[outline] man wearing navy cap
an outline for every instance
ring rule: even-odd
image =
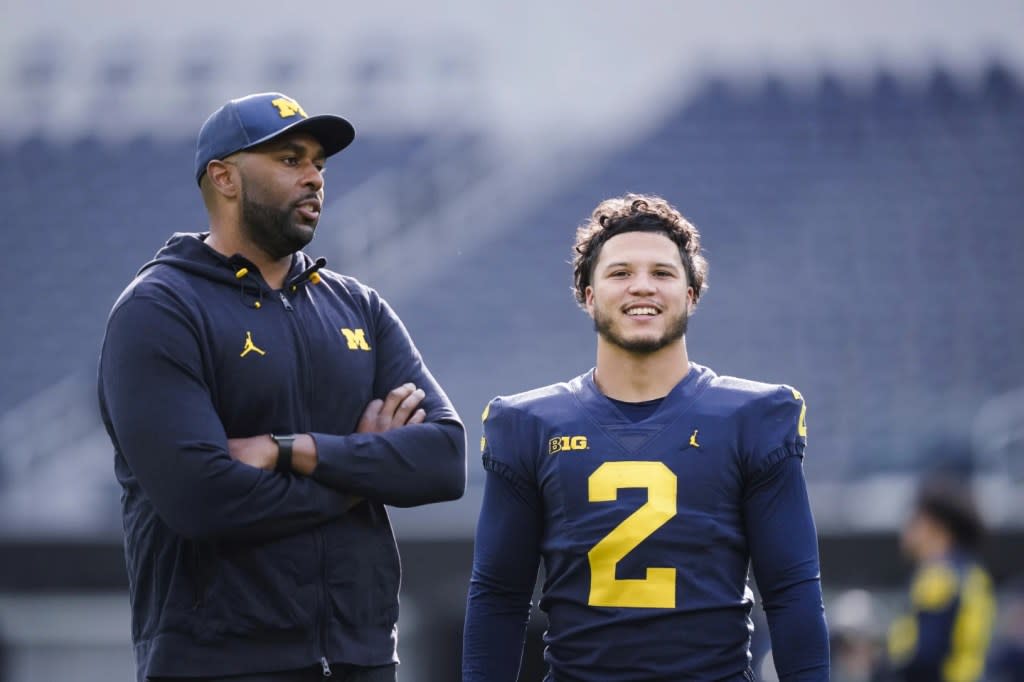
[[[298,682],[331,676],[346,682],[392,682],[396,679],[399,560],[385,505],[408,507],[459,498],[465,486],[465,430],[449,400],[430,373],[398,317],[377,292],[354,279],[329,270],[301,250],[312,240],[322,210],[325,161],[354,140],[353,127],[340,116],[309,116],[295,100],[279,93],[260,93],[230,101],[211,115],[198,134],[195,173],[209,217],[208,233],[176,233],[125,289],[110,313],[100,361],[98,393],[102,417],[115,449],[115,470],[120,483],[138,681]]]

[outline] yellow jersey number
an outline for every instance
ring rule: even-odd
[[[792,393],[795,399],[801,402],[801,409],[798,420],[797,432],[798,436],[806,438],[807,436],[807,429],[806,416],[807,410],[806,403],[798,390],[791,388]]]
[[[664,463],[655,461],[614,461],[602,463],[588,479],[588,498],[591,503],[616,501],[619,488],[642,488],[648,491],[648,501],[614,528],[587,553],[591,572],[591,583],[588,605],[602,607],[649,608],[674,608],[676,604],[676,569],[668,567],[650,567],[646,569],[646,577],[638,579],[616,579],[616,564],[659,528],[677,514],[677,477]]]

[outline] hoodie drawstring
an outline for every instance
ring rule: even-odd
[[[292,293],[297,292],[299,285],[306,281],[313,285],[319,284],[321,280],[318,270],[326,265],[327,262],[325,257],[318,257],[312,265],[292,279],[292,284],[288,286],[288,290]]]
[[[323,280],[317,271],[327,264],[326,258],[320,257],[308,268],[294,277],[286,288],[292,293],[296,293],[300,284],[308,281],[311,285],[317,285]],[[255,288],[255,296],[250,296],[245,281],[250,273],[248,267],[241,267],[235,271],[235,277],[240,283],[240,292],[246,303],[257,309],[262,308],[263,289],[257,284]],[[286,299],[282,298],[286,303]]]
[[[254,308],[258,309],[262,307],[262,301],[263,293],[261,287],[257,284],[255,287],[255,299],[253,300],[247,294],[247,289],[245,279],[249,274],[249,269],[246,267],[242,267],[235,272],[235,277],[240,281],[240,293],[243,299]]]

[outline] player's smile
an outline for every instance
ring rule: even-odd
[[[595,328],[606,342],[632,352],[647,353],[654,352],[681,339],[686,331],[691,293],[686,272],[676,244],[665,235],[651,232],[628,232],[611,237],[604,245],[594,269],[593,282],[588,291],[588,308],[595,322]]]
[[[623,307],[622,312],[625,320],[619,324],[620,328],[617,332],[622,333],[627,329],[633,328],[633,333],[642,336],[649,336],[653,334],[659,334],[659,330],[663,325],[663,320],[665,316],[659,308],[648,303],[642,304],[631,304]]]
[[[656,305],[646,303],[640,304],[630,304],[624,307],[623,311],[626,316],[632,319],[639,320],[651,320],[662,313]]]

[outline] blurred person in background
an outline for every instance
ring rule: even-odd
[[[211,115],[199,132],[194,173],[209,215],[209,232],[174,235],[123,292],[110,313],[99,368],[99,406],[115,451],[115,470],[120,483],[138,680],[191,680],[245,682],[298,682],[331,676],[344,682],[392,682],[396,679],[399,558],[385,504],[406,507],[459,498],[465,486],[465,431],[448,398],[431,375],[398,317],[373,289],[328,269],[301,251],[313,237],[322,209],[325,162],[354,139],[353,126],[338,116],[308,116],[296,101],[279,93],[259,93],[228,102]]]
[[[754,679],[750,654],[753,596],[747,580],[751,560],[769,624],[776,668],[781,680],[822,682],[829,679],[828,635],[821,594],[817,540],[802,469],[806,438],[805,403],[795,389],[722,376],[689,360],[685,340],[687,323],[704,288],[707,267],[697,229],[661,197],[630,195],[603,201],[577,233],[574,262],[575,297],[598,331],[596,369],[566,382],[491,401],[484,413],[483,465],[487,472],[464,629],[463,682],[515,682],[519,671],[531,599],[541,556],[547,572],[540,607],[548,616],[545,679],[632,682],[693,679],[744,682]]]
[[[900,538],[902,550],[915,566],[909,593],[910,609],[891,624],[888,637],[888,659],[879,675],[880,679],[910,682],[972,682],[983,679],[995,618],[995,604],[991,579],[977,554],[983,535],[982,518],[966,486],[951,478],[944,477],[926,480],[919,489],[912,512],[904,525]]]

